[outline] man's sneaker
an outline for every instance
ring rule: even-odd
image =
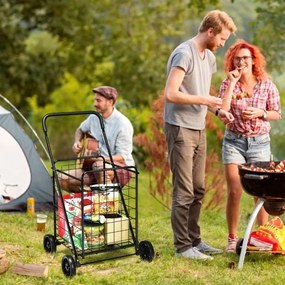
[[[237,237],[234,238],[228,237],[228,243],[226,249],[227,252],[236,252],[236,246],[238,239]]]
[[[223,252],[223,250],[215,248],[211,246],[210,246],[204,242],[202,241],[195,247],[193,247],[199,251],[199,252],[212,255],[215,254],[219,254]]]
[[[195,247],[193,247],[181,253],[176,253],[175,255],[178,257],[183,257],[192,259],[207,260],[212,260],[213,258],[213,257],[206,255],[197,250]]]

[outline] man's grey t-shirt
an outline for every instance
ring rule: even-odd
[[[198,95],[203,96],[209,96],[212,75],[216,70],[216,60],[214,55],[210,50],[206,49],[204,58],[202,59],[195,44],[191,39],[179,45],[172,53],[169,58],[167,66],[167,76],[169,74],[171,67],[181,67],[185,72],[185,76],[179,90],[184,93],[192,95],[188,96],[194,96]],[[205,119],[207,111],[207,106],[203,105],[184,105],[165,102],[164,118],[166,123],[196,130],[201,130],[205,128]]]

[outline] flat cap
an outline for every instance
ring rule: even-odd
[[[97,93],[102,96],[106,98],[107,99],[112,99],[114,103],[116,102],[118,95],[118,93],[116,89],[112,87],[108,86],[101,86],[94,88],[92,91],[95,93]]]

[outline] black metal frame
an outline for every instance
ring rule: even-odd
[[[52,169],[54,206],[53,216],[54,224],[54,231],[53,235],[46,235],[44,239],[44,246],[46,251],[55,252],[56,246],[62,244],[71,250],[72,256],[64,256],[62,262],[63,271],[65,275],[70,276],[75,275],[76,267],[83,265],[127,256],[140,254],[142,259],[152,260],[154,252],[150,243],[145,241],[141,247],[138,241],[138,173],[136,167],[124,167],[114,164],[104,126],[103,120],[101,115],[94,111],[81,111],[77,112],[66,112],[50,113],[44,116],[42,120],[42,124]],[[77,157],[73,157],[66,159],[56,159],[51,145],[51,141],[48,132],[48,122],[51,118],[55,119],[57,117],[87,116],[94,115],[98,117],[105,142],[109,155],[109,162],[105,161],[103,172],[113,170],[115,177],[115,181],[119,181],[118,174],[118,169],[123,169],[129,173],[131,177],[129,182],[123,186],[118,183],[110,185],[112,186],[105,185],[103,191],[110,191],[110,187],[119,194],[119,203],[120,213],[128,218],[129,225],[128,230],[129,231],[127,240],[110,245],[103,244],[93,248],[84,248],[85,241],[84,228],[86,226],[84,220],[84,199],[87,192],[81,191],[79,195],[81,200],[81,221],[80,228],[82,231],[81,249],[76,246],[73,234],[74,227],[68,222],[70,214],[65,207],[64,191],[61,187],[59,180],[59,174],[62,173],[66,174],[66,171],[73,169],[76,164]],[[101,253],[113,252],[119,249],[125,249],[130,247],[134,247],[135,251],[122,253],[105,256],[90,260],[83,260],[89,255]],[[69,238],[67,239],[59,235],[59,219],[65,219]],[[88,170],[83,173],[81,179],[81,189],[83,189],[83,177],[91,172],[95,172],[95,170]],[[59,216],[59,206],[58,202],[61,203],[64,216]],[[103,189],[96,189],[96,185],[91,189],[101,191]]]

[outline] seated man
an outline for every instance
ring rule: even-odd
[[[118,96],[117,90],[115,88],[107,86],[101,86],[93,89],[95,95],[93,104],[97,112],[101,114],[104,122],[106,136],[109,144],[113,162],[117,166],[134,166],[134,161],[132,156],[133,144],[133,135],[134,131],[131,123],[128,118],[121,113],[114,107]],[[87,133],[98,141],[100,152],[100,157],[94,159],[92,166],[93,171],[86,173],[83,178],[84,185],[84,190],[90,190],[89,185],[97,183],[99,184],[103,183],[108,184],[113,182],[116,183],[126,184],[130,176],[130,172],[125,168],[119,168],[116,171],[119,181],[114,181],[115,174],[113,170],[106,171],[106,168],[112,168],[112,165],[108,164],[104,164],[104,162],[110,162],[110,158],[102,132],[99,120],[96,115],[90,115],[87,119],[82,122],[75,132],[73,150],[77,155],[82,149],[82,139]],[[68,171],[69,175],[61,174],[60,178],[60,182],[62,189],[72,192],[80,192],[81,178],[85,170],[79,168]],[[99,171],[97,170],[105,168],[105,171]],[[79,178],[75,180],[73,177]]]

